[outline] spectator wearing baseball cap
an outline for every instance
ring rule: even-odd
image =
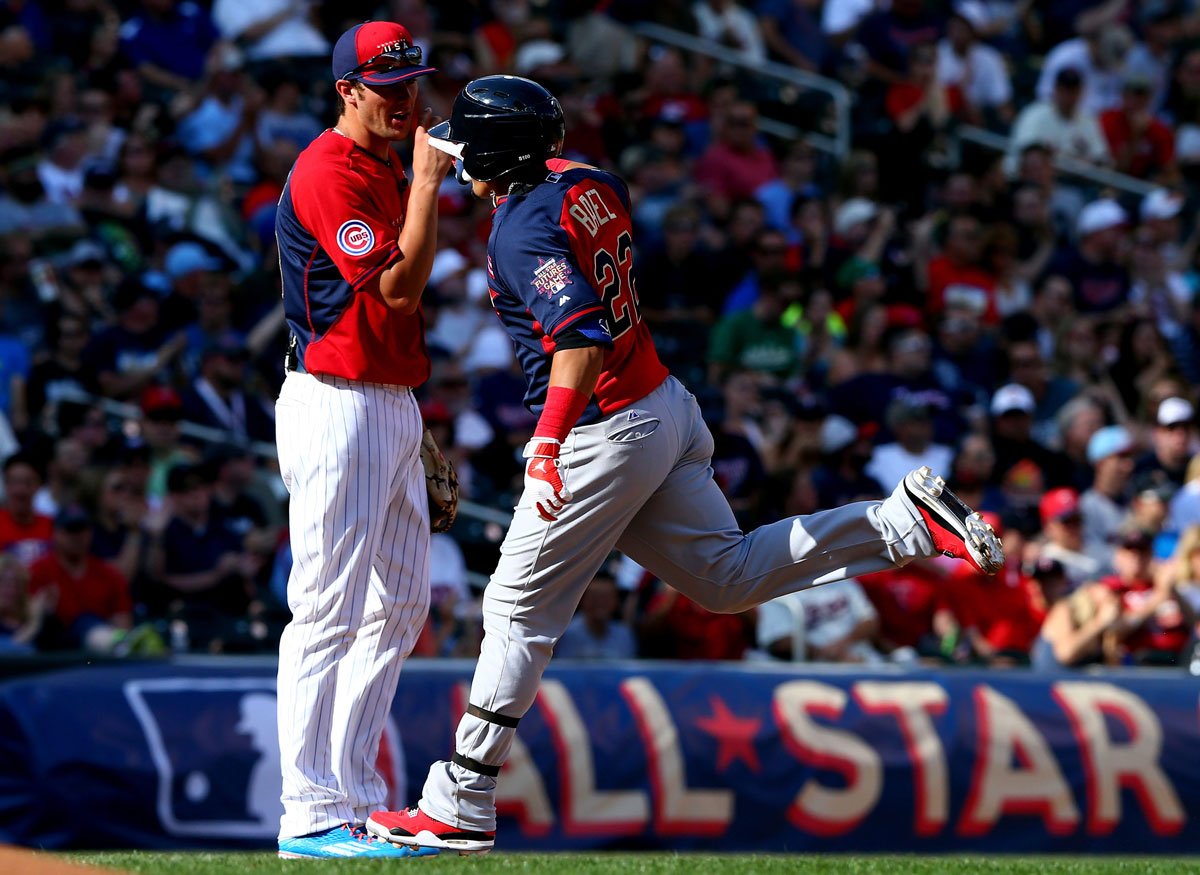
[[[1116,168],[1119,172],[1141,179],[1153,179],[1168,185],[1177,180],[1178,170],[1175,160],[1174,135],[1170,128],[1162,121],[1154,116],[1151,106],[1155,82],[1144,72],[1136,71],[1127,74],[1123,85],[1120,105],[1106,110],[1100,114],[1099,121],[1106,138]]]
[[[1110,160],[1107,144],[1095,114],[1083,105],[1083,79],[1078,69],[1067,67],[1049,75],[1046,88],[1039,93],[1039,100],[1026,106],[1017,117],[1013,125],[1007,162],[1010,173],[1015,171],[1018,159],[1027,146],[1036,145],[1048,149],[1053,155],[1093,163],[1104,164]]]
[[[1200,448],[1197,444],[1197,432],[1193,405],[1185,399],[1177,396],[1165,399],[1158,405],[1151,433],[1151,449],[1136,460],[1135,475],[1151,475],[1157,482],[1173,484],[1177,488],[1181,488],[1185,482],[1188,463]]]
[[[274,420],[267,411],[258,395],[245,392],[247,351],[244,343],[236,333],[225,332],[211,339],[202,352],[200,372],[181,398],[183,416],[189,421],[224,431],[231,442],[244,443],[251,440],[273,442],[275,437]]]
[[[996,457],[989,436],[978,432],[972,432],[964,436],[957,448],[949,479],[955,491],[963,501],[973,508],[995,512],[1004,509],[1005,497],[994,484]]]
[[[118,630],[128,630],[132,624],[132,602],[128,582],[119,570],[91,555],[92,520],[82,507],[73,504],[60,510],[54,520],[51,552],[33,564],[30,570],[31,593],[52,592],[56,594],[54,611],[66,636],[59,643],[61,647],[101,653],[111,652],[119,637]]]
[[[123,400],[134,399],[156,379],[162,369],[175,359],[183,347],[182,337],[165,342],[160,322],[160,302],[156,292],[131,279],[118,288],[113,298],[113,305],[117,313],[117,323],[97,334],[84,354],[85,367],[98,382],[102,393],[107,397]]]
[[[1083,525],[1079,493],[1070,487],[1059,487],[1046,492],[1039,503],[1038,510],[1044,536],[1046,540],[1041,549],[1041,555],[1060,563],[1071,584],[1076,585],[1096,579],[1103,570],[1100,562],[1083,551]]]
[[[1085,551],[1106,566],[1110,567],[1113,555],[1112,542],[1127,517],[1130,479],[1133,472],[1135,443],[1131,434],[1124,426],[1114,425],[1099,429],[1089,441],[1087,454],[1095,472],[1093,486],[1081,496],[1080,503],[1085,535]]]
[[[835,507],[854,501],[878,497],[885,494],[879,482],[864,471],[872,455],[871,435],[878,429],[872,426],[858,426],[843,416],[831,414],[824,417],[819,427],[819,444],[822,461],[812,472],[812,479],[820,509]]]
[[[151,457],[149,478],[146,491],[151,498],[162,499],[168,492],[167,480],[169,471],[181,463],[194,461],[194,454],[181,443],[179,425],[184,413],[182,398],[177,391],[168,386],[156,385],[147,388],[142,394],[140,400],[142,415],[140,422],[141,436],[150,449]]]
[[[1132,480],[1130,511],[1127,525],[1136,527],[1148,533],[1153,537],[1155,558],[1164,559],[1169,558],[1177,539],[1177,534],[1165,532],[1164,527],[1168,514],[1169,504],[1178,489],[1174,484],[1160,479],[1151,472],[1141,474],[1135,474]]]
[[[1054,670],[1097,663],[1103,660],[1103,642],[1106,634],[1115,627],[1121,617],[1122,607],[1120,598],[1102,582],[1088,582],[1051,604],[1033,649],[1033,666],[1040,670]]]
[[[886,425],[895,440],[876,446],[865,472],[879,483],[899,482],[911,470],[926,465],[935,471],[949,471],[953,461],[953,451],[950,447],[934,442],[932,417],[929,405],[918,396],[901,396],[890,403],[885,413]]]
[[[1123,262],[1123,238],[1128,221],[1127,213],[1114,199],[1098,199],[1080,209],[1075,225],[1077,244],[1057,252],[1046,269],[1048,273],[1060,274],[1073,279],[1075,309],[1081,313],[1107,313],[1128,301],[1131,280]]]
[[[989,405],[996,462],[996,480],[1005,485],[1006,490],[1018,480],[1023,484],[1020,493],[1029,496],[1041,495],[1047,488],[1061,484],[1067,468],[1061,455],[1038,444],[1032,437],[1033,420],[1036,404],[1033,394],[1028,388],[1018,383],[1009,383],[999,388],[994,394]]]
[[[1152,536],[1140,527],[1127,526],[1114,535],[1114,574],[1101,581],[1122,601],[1121,622],[1115,626],[1116,656],[1132,660],[1136,664],[1172,665],[1177,663],[1192,634],[1178,596],[1172,587],[1155,586],[1152,573]]]

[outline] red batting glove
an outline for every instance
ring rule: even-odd
[[[532,502],[539,516],[546,521],[555,521],[566,503],[572,499],[572,494],[565,486],[561,478],[559,457],[560,441],[536,436],[526,445],[523,455],[529,460],[525,474],[525,493]]]

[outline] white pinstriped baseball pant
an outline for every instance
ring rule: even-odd
[[[293,615],[281,638],[278,677],[278,723],[283,783],[280,837],[302,836],[346,823],[361,823],[386,800],[386,786],[373,765],[402,664],[416,642],[427,612],[429,597],[429,548],[428,505],[419,449],[423,425],[410,388],[289,372],[275,407],[280,470],[290,495],[289,518],[293,565],[288,584],[288,603]]]

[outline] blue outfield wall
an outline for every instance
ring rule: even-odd
[[[1149,671],[1047,676],[1016,672],[872,672],[722,665],[644,663],[562,664],[550,668],[500,779],[501,849],[667,848],[771,851],[1200,852],[1200,682],[1184,675]],[[195,659],[155,665],[108,665],[64,669],[0,682],[0,841],[44,847],[270,847],[279,821],[279,757],[275,736],[274,664],[250,659]],[[430,761],[450,753],[454,725],[466,702],[471,663],[414,661],[406,667],[377,759],[394,807],[416,797]]]

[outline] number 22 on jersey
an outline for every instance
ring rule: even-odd
[[[600,287],[602,301],[612,314],[611,336],[615,340],[641,320],[638,298],[632,274],[632,239],[629,230],[621,230],[616,241],[616,256],[606,248],[597,249],[594,261],[595,280]]]

